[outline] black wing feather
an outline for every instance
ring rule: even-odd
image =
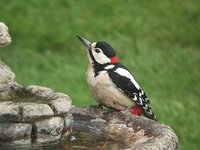
[[[122,65],[121,64],[117,64],[119,65],[109,71],[108,69],[108,73],[114,84],[129,97],[139,106],[142,107],[145,112],[149,118],[156,120],[156,117],[151,108],[149,104],[150,104],[150,102],[145,93],[141,88],[139,89],[137,89],[133,83],[132,83],[130,79],[124,76],[122,76],[116,72],[115,73],[116,68],[118,68],[120,67],[129,71],[130,74],[130,71]]]

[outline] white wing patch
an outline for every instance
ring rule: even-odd
[[[115,72],[121,75],[122,76],[129,78],[131,81],[139,91],[140,87],[137,82],[136,82],[134,78],[129,71],[126,70],[122,68],[118,68],[113,72]]]
[[[114,68],[114,65],[109,65],[105,67],[103,68],[107,70]]]

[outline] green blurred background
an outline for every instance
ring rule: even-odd
[[[180,142],[180,149],[191,150],[197,150],[200,146],[200,116],[199,112],[200,102],[199,103],[200,92],[200,1],[196,0],[171,0],[159,1],[153,0],[149,1],[141,0],[140,1],[128,0],[124,1],[116,0],[96,1],[82,0],[59,0],[55,1],[43,0],[0,0],[0,20],[8,25],[12,39],[12,44],[6,48],[0,50],[1,59],[8,64],[17,75],[17,81],[25,86],[32,84],[47,86],[61,92],[67,93],[72,99],[74,105],[85,106],[96,103],[90,94],[85,78],[87,63],[86,53],[83,46],[75,36],[78,34],[92,41],[105,41],[113,46],[116,50],[120,61],[134,73],[136,79],[150,98],[154,110],[158,117],[159,121],[170,126],[175,131],[179,138]]]

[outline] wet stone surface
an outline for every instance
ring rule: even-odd
[[[39,144],[58,141],[62,138],[66,138],[72,131],[73,118],[69,111],[71,106],[71,100],[68,95],[63,94],[59,94],[57,97],[55,92],[55,94],[53,94],[55,99],[50,100],[47,93],[47,98],[43,97],[43,101],[36,101],[40,103],[29,102],[28,98],[23,96],[23,100],[24,101],[20,102],[20,96],[16,102],[12,101],[6,101],[0,102],[0,145],[5,144],[29,144],[33,143],[35,144]],[[56,111],[54,110],[61,108],[61,111]],[[23,102],[27,99],[28,102]],[[30,98],[34,101],[33,97]],[[48,102],[52,102],[49,105]],[[37,91],[42,91],[41,89]],[[47,104],[43,103],[47,102]],[[42,92],[45,93],[45,91]],[[61,104],[58,103],[61,102]],[[41,88],[44,89],[46,88]]]
[[[33,85],[28,88],[22,88],[22,85],[12,83],[15,85],[15,88],[6,88],[12,91],[8,91],[4,90],[8,93],[17,93],[8,98],[10,101],[6,101],[0,96],[0,145],[15,144],[19,145],[30,144],[39,144],[58,141],[62,138],[66,138],[72,131],[72,123],[73,118],[69,111],[71,107],[71,100],[69,96],[65,94],[56,92],[48,88],[39,86],[35,86]]]
[[[0,123],[0,144],[4,143],[15,144],[31,144],[31,136],[32,126],[31,124],[23,123]]]
[[[95,135],[96,139],[98,136],[97,144],[99,144],[98,140],[99,141],[104,141],[102,145],[98,145],[103,149],[130,149],[130,150],[134,149],[141,150],[178,150],[178,139],[175,133],[170,127],[144,117],[132,115],[129,111],[124,111],[120,113],[116,111],[109,111],[105,112],[100,108],[95,107],[81,108],[73,107],[70,111],[73,116],[73,132],[90,134]],[[108,141],[113,141],[112,147],[110,147]],[[87,144],[81,144],[86,146]]]
[[[72,131],[73,121],[73,117],[71,113],[66,114],[63,118],[64,120],[64,125],[62,137],[66,137],[69,136],[69,135]]]
[[[62,117],[51,117],[51,118],[40,121],[36,121],[35,125],[34,126],[35,130],[34,128],[35,134],[35,140],[34,138],[35,143],[45,143],[57,141],[61,138],[62,133],[64,126],[64,122]]]
[[[72,123],[73,118],[69,111],[71,107],[71,99],[66,94],[58,93],[54,92],[48,88],[44,87],[36,86],[31,86],[28,88],[24,88],[23,94],[20,94],[22,88],[15,88],[14,90],[20,89],[20,91],[14,91],[19,93],[19,95],[23,95],[23,97],[15,97],[17,101],[5,101],[0,102],[0,145],[9,143],[16,144],[28,144],[32,143],[37,144],[59,141],[61,138],[65,138],[71,133],[72,129]],[[36,98],[34,98],[34,94],[36,94]],[[43,99],[38,101],[38,98]],[[31,103],[29,99],[31,99]],[[28,91],[25,90],[28,89]]]

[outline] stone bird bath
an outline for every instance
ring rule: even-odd
[[[7,65],[0,60],[0,149],[53,149],[57,150],[74,149],[122,149],[153,150],[178,150],[178,138],[171,128],[167,127],[167,126],[146,118],[130,115],[129,112],[118,112],[110,110],[106,110],[97,107],[79,108],[71,105],[72,102],[70,97],[63,93],[56,92],[50,88],[33,85],[27,87],[23,87],[15,81],[15,75]],[[0,49],[6,46],[12,41],[8,33],[8,28],[2,23],[0,23]]]

